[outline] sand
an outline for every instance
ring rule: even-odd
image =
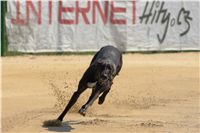
[[[123,56],[124,64],[120,74],[115,79],[112,88],[103,105],[98,105],[97,101],[89,108],[85,118],[77,113],[80,108],[87,100],[91,92],[91,89],[86,90],[81,96],[76,104],[69,113],[65,116],[62,127],[42,127],[44,121],[56,119],[64,108],[70,97],[76,89],[80,78],[92,59],[92,55],[77,56],[73,55],[67,56],[32,56],[34,55],[25,56],[3,57],[2,60],[2,133],[9,133],[54,132],[139,132],[143,133],[148,132],[185,133],[195,133],[199,132],[200,126],[200,110],[199,99],[200,95],[199,88],[199,52],[194,53],[174,53],[152,54],[127,54]]]

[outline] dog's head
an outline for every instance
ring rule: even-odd
[[[109,60],[98,60],[96,65],[97,65],[96,67],[97,71],[96,69],[97,74],[96,72],[97,78],[99,83],[103,83],[107,81],[112,81],[116,72],[116,68],[114,64],[115,63],[113,63]]]

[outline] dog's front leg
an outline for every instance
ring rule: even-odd
[[[110,90],[113,83],[112,80],[108,82],[107,81],[107,85],[105,90],[101,96],[99,98],[98,104],[100,104],[100,105],[104,103],[106,97]]]
[[[96,89],[95,88],[92,92],[91,96],[90,97],[86,103],[86,104],[82,106],[82,107],[79,111],[80,114],[84,116],[85,116],[87,108],[92,105],[94,101],[98,98],[101,92],[102,91],[100,91]]]
[[[75,92],[74,93],[71,98],[69,102],[62,113],[60,115],[57,119],[61,121],[62,121],[67,112],[68,112],[73,105],[74,105],[81,94],[82,93],[86,90],[88,86],[87,85],[87,84],[89,80],[92,76],[93,72],[93,67],[89,67],[84,74],[80,81],[79,80],[78,90]]]
[[[110,89],[107,90],[103,92],[103,93],[99,98],[98,104],[101,104],[99,105],[103,104],[104,100],[105,102],[105,97],[106,97],[110,90]]]
[[[75,91],[71,98],[69,102],[62,113],[60,115],[57,119],[61,121],[62,121],[67,112],[68,112],[73,105],[74,105],[81,94],[83,92],[87,89],[86,84],[85,85],[82,81],[81,83],[80,81],[78,89],[76,92]]]

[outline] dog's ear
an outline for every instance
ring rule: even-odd
[[[97,60],[97,63],[96,61],[95,65],[97,69],[101,68],[102,64],[103,66],[103,61],[101,60]]]
[[[111,66],[112,71],[112,75],[115,76],[116,74],[116,66],[117,65],[113,64]]]
[[[105,62],[103,60],[99,60],[98,59],[97,64],[103,64]]]

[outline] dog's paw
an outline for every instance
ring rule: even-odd
[[[81,109],[78,111],[80,115],[81,114],[83,116],[87,115],[86,114],[86,111],[83,109]]]
[[[105,99],[106,98],[100,97],[99,98],[98,104],[100,105],[103,104],[103,103]]]

